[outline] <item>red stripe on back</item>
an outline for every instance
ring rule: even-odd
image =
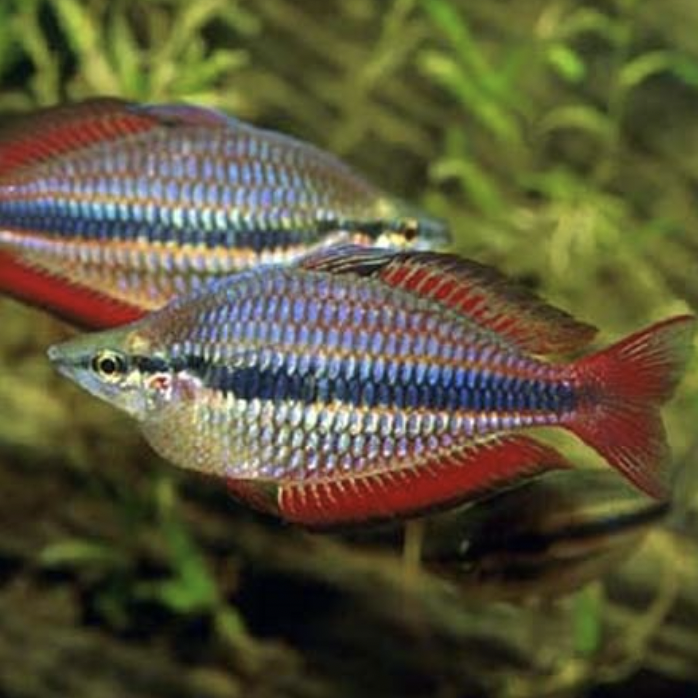
[[[3,131],[0,141],[0,175],[4,175],[18,168],[102,141],[151,129],[158,124],[157,120],[147,114],[135,111],[130,103],[118,99],[102,98],[71,105],[54,107],[21,117],[13,124]]]

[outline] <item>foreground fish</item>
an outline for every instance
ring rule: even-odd
[[[657,502],[646,498],[608,471],[594,470],[552,472],[545,477],[530,481],[471,506],[430,519],[424,536],[424,563],[430,568],[453,579],[460,587],[488,598],[517,600],[568,593],[607,573],[639,547],[646,535],[669,514],[669,501]]]
[[[569,465],[561,453],[520,433],[541,426],[562,426],[578,435],[644,491],[658,498],[666,495],[663,482],[668,451],[658,409],[674,389],[688,356],[696,320],[687,316],[667,320],[601,352],[567,364],[551,363],[534,356],[577,351],[596,331],[509,284],[494,270],[448,255],[347,247],[323,252],[292,267],[267,267],[226,278],[125,328],[83,337],[50,349],[49,356],[59,370],[91,392],[135,416],[154,449],[176,464],[227,479],[236,493],[258,507],[303,525],[319,527],[411,515],[490,492],[527,476]]]
[[[131,320],[198,286],[204,280],[262,263],[291,261],[322,245],[350,240],[364,244],[406,244],[409,239],[427,247],[444,243],[448,236],[442,223],[425,217],[383,193],[331,155],[290,137],[254,127],[209,109],[182,105],[143,106],[114,99],[98,99],[70,106],[56,107],[28,117],[0,138],[0,290],[89,326],[105,327]]]

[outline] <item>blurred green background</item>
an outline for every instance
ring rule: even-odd
[[[580,318],[601,326],[605,342],[664,316],[698,308],[698,6],[693,0],[385,0],[0,0],[0,114],[105,94],[158,102],[180,100],[215,106],[245,119],[302,137],[337,153],[381,186],[450,220],[457,252],[496,265]],[[445,597],[437,580],[404,581],[400,571],[329,539],[312,538],[244,512],[215,487],[160,463],[140,440],[130,422],[54,377],[43,354],[47,345],[71,331],[39,313],[0,299],[0,466],[0,694],[11,696],[354,696],[430,696],[659,695],[697,690],[698,614],[694,600],[671,638],[652,644],[657,627],[671,628],[668,602],[640,596],[634,609],[614,616],[599,586],[547,608],[469,607],[467,599]],[[698,362],[694,361],[666,416],[677,465],[677,502],[682,524],[696,523],[698,483]],[[679,595],[687,562],[668,537],[634,572],[651,583],[666,568]]]

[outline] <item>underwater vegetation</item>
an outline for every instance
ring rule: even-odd
[[[313,143],[339,156],[378,187],[450,222],[456,252],[495,266],[580,319],[603,328],[597,347],[655,321],[698,308],[696,185],[698,174],[698,8],[689,0],[610,0],[606,2],[435,0],[332,0],[203,1],[7,0],[0,2],[0,109],[9,119],[28,110],[105,94],[140,102],[190,101]],[[0,690],[9,696],[219,696],[630,695],[641,685],[649,695],[695,690],[698,641],[698,517],[695,426],[698,410],[698,366],[693,358],[676,398],[664,411],[674,455],[672,511],[646,527],[631,516],[634,543],[646,541],[622,567],[614,554],[605,579],[542,606],[485,603],[434,574],[406,574],[396,546],[304,534],[236,507],[219,488],[157,462],[126,418],[84,396],[53,375],[44,348],[73,336],[71,330],[41,314],[3,298],[0,344],[0,472],[5,502],[0,519]],[[562,558],[584,566],[563,522],[553,517],[551,524],[530,524],[549,542],[551,525],[562,542],[531,564],[538,581]],[[584,447],[565,439],[564,452],[583,468],[605,465]],[[484,530],[478,561],[506,570]],[[609,488],[602,498],[618,516],[626,496]],[[608,537],[584,540],[602,558]],[[587,501],[572,504],[599,523]]]

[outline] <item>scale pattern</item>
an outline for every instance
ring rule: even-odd
[[[215,129],[193,126],[171,130],[161,128],[96,144],[15,174],[0,189],[3,219],[8,227],[45,232],[67,239],[145,241],[262,250],[310,239],[320,226],[339,227],[353,221],[380,220],[381,194],[337,160],[308,145],[231,121],[231,127]]]
[[[176,303],[150,318],[138,332],[177,377],[164,419],[160,413],[145,430],[163,455],[195,469],[235,478],[291,482],[400,470],[428,453],[445,453],[469,440],[477,444],[494,435],[529,426],[555,424],[576,406],[575,389],[557,366],[528,357],[501,338],[447,309],[371,279],[271,268],[236,276],[234,283],[221,282],[193,302]]]
[[[118,103],[114,110],[133,110],[133,118],[153,119],[151,126],[113,134],[11,168],[0,176],[0,248],[15,254],[32,267],[145,309],[157,308],[175,294],[194,289],[204,279],[263,263],[287,263],[320,246],[350,240],[366,245],[382,233],[402,226],[398,204],[334,157],[306,143],[198,108],[175,107],[143,108]],[[181,119],[175,128],[167,119]]]
[[[59,370],[89,391],[136,417],[152,446],[173,463],[224,478],[233,493],[251,505],[305,526],[320,528],[415,515],[486,495],[544,472],[569,468],[572,464],[555,449],[520,432],[533,427],[556,426],[572,432],[644,492],[659,500],[669,497],[665,482],[669,450],[658,409],[672,394],[690,356],[696,319],[691,316],[672,317],[631,335],[606,348],[569,362],[552,363],[539,357],[587,343],[594,329],[549,306],[482,266],[447,255],[341,247],[289,266],[258,267],[217,281],[125,327],[77,339],[50,349],[49,357]]]

